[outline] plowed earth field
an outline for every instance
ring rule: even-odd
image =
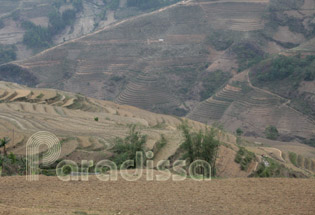
[[[19,176],[15,177],[0,177],[0,214],[7,215],[44,215],[48,214],[59,215],[72,215],[79,214],[83,215],[136,214],[169,214],[187,214],[191,215],[198,214],[275,214],[315,214],[315,179],[252,179],[246,178],[240,179],[214,179],[210,181],[194,181],[190,179],[179,182],[168,181],[162,182],[141,180],[134,182],[127,182],[120,178],[114,182],[101,182],[95,176],[91,176],[89,181],[63,182],[56,177],[41,176],[38,182],[28,182],[24,177]]]

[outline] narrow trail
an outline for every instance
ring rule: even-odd
[[[282,151],[276,148],[271,148],[277,151],[279,151],[280,158],[281,158],[284,163],[285,161],[282,156]]]
[[[267,90],[256,87],[253,85],[250,79],[249,72],[249,68],[246,72],[247,81],[250,87],[256,90],[263,92],[281,99],[287,101],[283,103],[282,106],[285,106],[295,112],[306,117],[306,120],[313,124],[315,124],[315,120],[312,119],[306,116],[306,115],[290,106],[289,105],[291,102],[291,100],[283,97],[277,94],[271,92]]]

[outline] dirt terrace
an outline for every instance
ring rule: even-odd
[[[211,214],[306,214],[315,214],[315,179],[225,179],[199,182],[187,179],[181,182],[168,181],[164,182],[149,182],[142,180],[131,182],[120,180],[116,182],[102,182],[93,177],[87,182],[63,182],[55,177],[46,177],[42,176],[38,182],[27,182],[24,177],[0,177],[0,214],[7,215],[35,215],[52,214],[57,215],[74,214],[96,214],[100,215],[117,214]]]

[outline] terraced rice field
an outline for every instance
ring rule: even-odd
[[[233,132],[240,127],[246,129],[249,133],[254,130],[256,134],[264,135],[264,129],[269,125],[276,125],[281,135],[298,136],[309,138],[312,136],[315,131],[315,124],[307,117],[288,106],[288,101],[285,99],[273,94],[252,86],[248,81],[246,75],[246,71],[245,71],[229,80],[231,84],[234,81],[239,81],[243,83],[243,87],[235,87],[228,84],[214,95],[210,98],[198,104],[187,116],[187,118],[209,124],[216,122],[221,122],[228,131]]]
[[[70,158],[76,161],[89,158],[95,161],[107,158],[110,154],[108,150],[113,146],[116,137],[124,137],[128,132],[130,124],[136,124],[143,134],[147,135],[148,139],[146,147],[152,150],[157,142],[163,134],[167,141],[167,145],[159,151],[154,160],[155,164],[161,160],[165,160],[175,154],[183,138],[181,132],[177,127],[182,123],[183,119],[175,117],[158,114],[154,114],[134,107],[120,105],[110,102],[88,98],[80,95],[53,90],[45,89],[31,89],[19,85],[0,82],[0,136],[7,136],[12,140],[8,145],[8,151],[20,155],[24,155],[26,151],[25,145],[29,137],[33,134],[39,131],[48,131],[58,136],[62,144],[62,152],[60,158]],[[222,139],[228,144],[234,144],[235,140],[234,135],[227,135]],[[192,127],[196,129],[203,129],[206,127],[199,122],[189,121]],[[93,120],[97,117],[98,121]]]
[[[115,101],[119,104],[127,104],[133,106],[139,107],[145,109],[150,109],[152,106],[152,104],[155,104],[155,108],[172,106],[176,106],[180,103],[174,98],[164,89],[157,83],[158,78],[147,75],[140,75],[125,87],[126,88],[119,96]]]
[[[241,93],[242,90],[240,88],[229,86],[231,85],[226,85],[225,87],[213,96],[205,101],[198,104],[187,116],[189,118],[198,121],[211,124],[212,123],[218,120],[220,120],[224,113],[232,103],[233,101],[238,99],[242,94]]]
[[[181,122],[178,118],[150,113],[139,109],[127,106],[121,106],[110,102],[94,100],[78,95],[55,90],[35,89],[26,88],[22,86],[0,82],[0,118],[1,136],[5,135],[10,137],[15,140],[8,145],[9,150],[18,154],[25,154],[25,143],[28,137],[37,131],[50,131],[58,136],[63,140],[62,149],[62,157],[68,156],[77,149],[89,151],[103,151],[109,147],[115,137],[121,137],[127,134],[128,128],[128,124],[137,124],[155,143],[160,137],[161,133],[172,139],[172,144],[178,145],[180,138],[173,138],[173,134],[178,137],[179,133],[176,128]],[[160,123],[165,123],[165,128],[151,128]],[[93,119],[96,117],[100,118],[98,122]],[[200,123],[199,128],[203,127]]]

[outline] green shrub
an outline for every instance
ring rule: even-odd
[[[209,130],[196,132],[191,132],[190,128],[186,122],[179,126],[182,131],[184,136],[184,140],[180,147],[184,152],[183,159],[187,160],[190,164],[196,160],[201,160],[205,161],[209,163],[211,167],[211,175],[215,177],[216,169],[216,161],[218,154],[218,150],[221,143],[216,137],[218,133],[218,129],[213,127]]]
[[[257,170],[254,174],[254,176],[259,177],[265,178],[268,177],[277,177],[282,176],[281,173],[281,169],[286,168],[282,166],[277,162],[270,158],[264,158],[264,162],[259,165]],[[265,165],[266,162],[269,165]]]
[[[240,136],[244,133],[242,129],[241,128],[237,128],[236,131],[237,136]]]
[[[130,129],[128,136],[123,139],[121,138],[116,138],[114,147],[113,148],[114,155],[113,157],[113,161],[119,166],[124,162],[127,160],[136,160],[136,152],[141,152],[144,154],[145,150],[145,146],[147,139],[146,135],[142,135],[139,131],[136,131],[136,125],[132,125],[131,124]]]
[[[273,140],[275,140],[279,137],[279,133],[276,127],[274,126],[268,126],[267,128],[266,126],[265,133],[266,138]]]
[[[0,154],[0,177],[1,175],[1,174],[5,176],[20,175],[25,175],[26,173],[26,163],[25,158],[16,156],[12,153],[10,153],[7,157]]]
[[[161,133],[161,138],[160,139],[156,144],[156,153],[158,153],[167,143],[167,141],[164,135],[162,134]]]
[[[299,166],[297,164],[297,154],[293,152],[289,152],[289,159],[293,165],[294,164],[295,166]]]
[[[16,155],[11,152],[8,156],[8,157],[11,161],[12,164],[15,164],[17,160],[16,156],[14,156]]]
[[[264,159],[263,157],[263,162],[259,164],[259,165],[256,172],[251,175],[251,176],[258,177],[264,177],[262,178],[271,177],[295,177],[293,178],[300,177],[304,177],[306,176],[300,173],[301,172],[296,172],[290,169],[289,169],[282,164],[270,158],[266,157]]]
[[[256,157],[254,153],[247,150],[244,147],[240,147],[237,153],[234,161],[237,163],[239,163],[241,167],[241,170],[246,171],[248,169],[249,165],[255,158]]]

